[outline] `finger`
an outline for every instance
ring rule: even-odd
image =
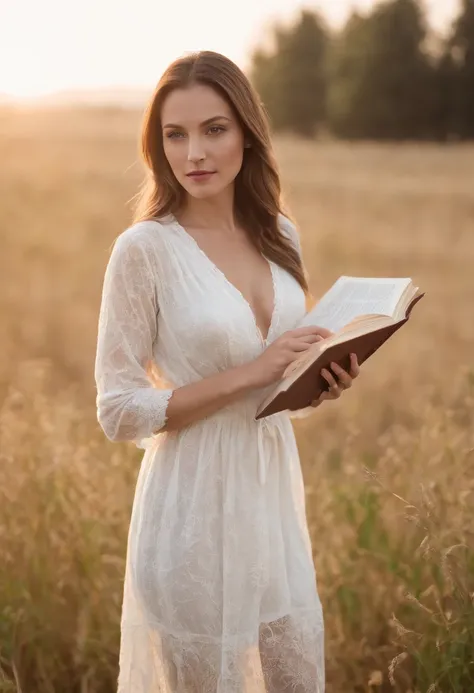
[[[293,330],[291,330],[293,336],[297,337],[301,336],[310,335],[319,335],[325,338],[332,336],[335,333],[325,328],[317,326],[305,326],[307,327],[296,328]]]
[[[335,398],[340,396],[341,392],[339,387],[336,381],[332,375],[327,369],[323,368],[321,373],[326,380],[329,384],[330,388],[330,394]]]
[[[289,352],[303,352],[308,351],[308,350],[311,345],[305,342],[303,342],[299,340],[291,340],[285,345]]]
[[[321,373],[325,379],[326,379],[330,386],[337,386],[337,383],[330,371],[325,368],[321,369]]]
[[[340,382],[341,382],[346,390],[352,386],[352,379],[350,375],[340,366],[335,362],[331,362],[331,367],[338,377]]]
[[[318,342],[323,340],[324,339],[321,335],[317,334],[313,334],[309,335],[306,335],[298,337],[293,337],[293,339],[298,341],[310,344]]]
[[[322,340],[321,336],[313,335],[310,337],[301,338],[297,339],[295,338],[288,340],[287,346],[290,350],[299,352],[307,350],[311,345],[316,343]]]
[[[336,385],[334,389],[332,386],[329,390],[324,393],[325,397],[325,399],[329,400],[333,400],[338,399],[341,395],[341,391]]]
[[[360,371],[360,366],[359,366],[357,354],[353,353],[351,353],[351,365],[350,374],[352,378],[356,378],[359,375]]]
[[[312,346],[312,345],[322,341],[325,339],[320,335],[309,335],[311,336],[306,336],[298,338],[293,338],[297,341],[304,344],[308,347]]]

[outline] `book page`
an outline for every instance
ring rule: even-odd
[[[411,282],[411,278],[370,278],[341,276],[310,312],[307,313],[296,327],[316,325],[337,332],[350,322],[361,315],[378,314],[391,316],[395,313],[397,304],[405,289]]]

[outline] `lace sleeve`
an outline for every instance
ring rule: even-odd
[[[152,348],[157,332],[158,303],[157,298],[157,270],[153,268],[153,252],[147,248],[142,235],[134,231],[126,231],[117,238],[107,265],[104,278],[98,324],[98,332],[95,368],[97,418],[108,439],[114,442],[132,440],[140,447],[142,441],[165,426],[167,405],[173,391],[155,388],[147,376],[147,367],[152,359]]]

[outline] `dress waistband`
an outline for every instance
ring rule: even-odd
[[[255,419],[256,408],[248,401],[242,401],[222,408],[210,417],[202,420],[205,421],[209,418],[215,418],[229,415],[229,412],[240,413],[253,420],[257,431],[257,474],[260,485],[264,486],[267,481],[269,467],[272,459],[278,460],[280,451],[284,454],[285,440],[281,426],[281,422],[284,414],[280,412],[260,419]],[[149,437],[134,441],[137,447],[147,450],[156,449],[166,432],[159,432]]]

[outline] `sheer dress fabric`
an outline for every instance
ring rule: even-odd
[[[118,693],[324,693],[324,626],[306,517],[303,479],[291,418],[310,415],[314,409],[281,412],[256,422],[256,407],[269,389],[261,388],[212,415],[177,431],[161,432],[167,418],[167,405],[175,389],[255,358],[282,333],[293,328],[305,312],[305,295],[293,276],[270,260],[275,305],[268,335],[264,340],[249,304],[172,215],[156,221],[143,221],[129,227],[116,238],[105,272],[99,317],[95,373],[97,392],[97,419],[110,441],[132,441],[144,451],[136,485],[128,537],[121,624]],[[279,226],[301,252],[297,230],[287,218],[280,214]],[[150,378],[149,364],[156,363],[165,379],[158,384]]]

